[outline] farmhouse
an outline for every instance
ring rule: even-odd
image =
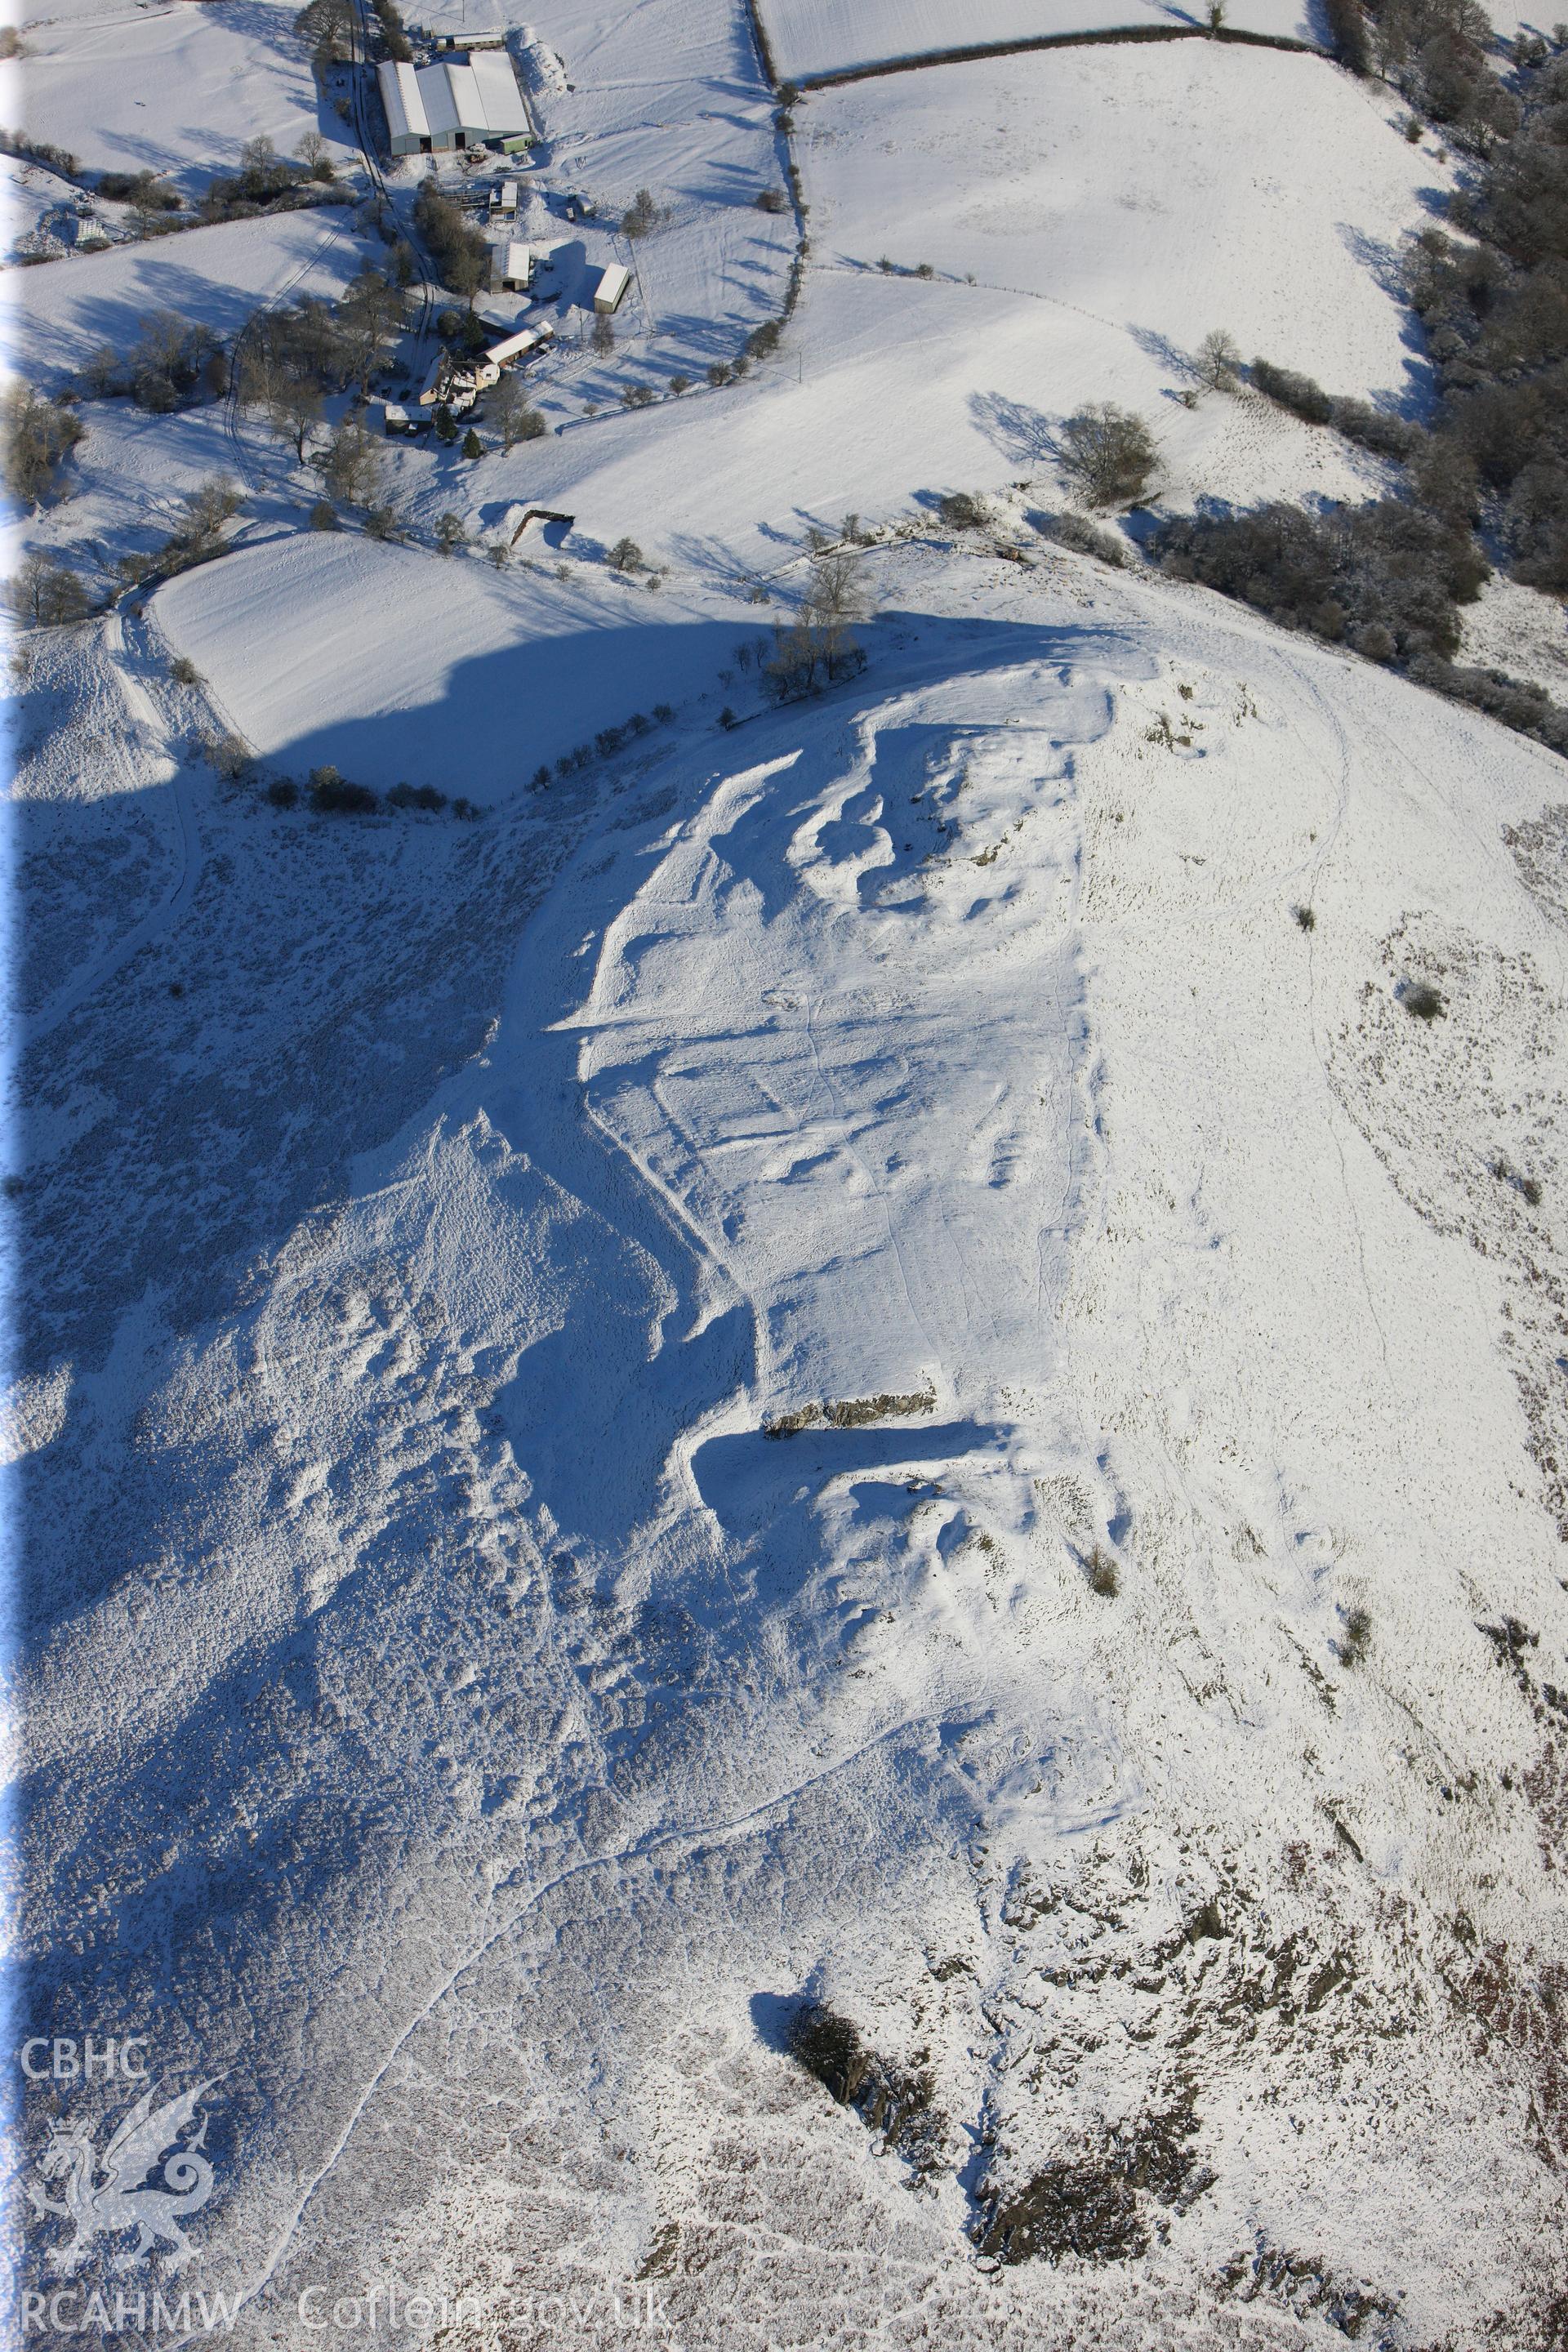
[[[500,365],[488,355],[466,362],[455,361],[450,354],[443,351],[436,358],[417,395],[417,404],[427,409],[445,404],[454,415],[464,414],[475,405],[479,394],[499,382]]]
[[[528,145],[531,137],[531,121],[510,57],[503,51],[478,51],[467,57],[416,68],[408,63],[385,62],[377,67],[378,84],[387,119],[391,152],[395,156],[493,145],[510,152]]]

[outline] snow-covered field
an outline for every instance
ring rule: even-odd
[[[1178,5],[1178,0],[974,0],[957,12],[944,0],[759,0],[776,68],[782,78],[801,78],[971,46],[1137,28],[1200,26],[1206,24],[1206,10]],[[1235,29],[1316,43],[1322,36],[1305,0],[1238,0],[1226,10],[1226,22]]]
[[[306,131],[318,130],[341,163],[353,145],[345,128],[318,97],[306,48],[292,28],[298,10],[286,0],[174,0],[156,7],[129,0],[92,0],[91,7],[57,6],[27,22],[21,75],[21,119],[29,132],[68,151],[87,171],[155,172],[188,200],[201,195],[215,173],[235,171],[245,142],[264,135],[287,155]]]
[[[159,593],[154,609],[169,645],[196,662],[228,720],[260,754],[298,775],[327,761],[372,784],[429,783],[486,802],[512,799],[538,768],[658,704],[709,698],[710,726],[725,698],[717,676],[758,634],[741,608],[622,582],[580,562],[566,566],[567,583],[557,582],[552,551],[534,530],[526,541],[542,571],[497,572],[486,560],[456,558],[436,573],[429,555],[337,535],[260,545],[234,556],[216,574],[190,573]],[[257,665],[253,648],[262,634],[273,651],[267,666]]]
[[[1427,218],[1421,193],[1444,173],[1432,153],[1407,145],[1362,89],[1317,60],[1194,43],[1151,50],[1072,52],[961,67],[815,95],[797,110],[803,179],[812,211],[812,258],[785,354],[747,387],[591,423],[489,465],[470,490],[584,499],[613,537],[623,530],[674,558],[710,538],[709,518],[725,514],[745,561],[765,571],[779,532],[860,512],[901,511],[912,491],[996,488],[1026,476],[1050,488],[1055,432],[1082,401],[1110,398],[1144,412],[1161,441],[1168,496],[1179,506],[1205,494],[1245,501],[1282,490],[1354,498],[1382,478],[1375,465],[1253,398],[1180,405],[1203,334],[1223,325],[1254,351],[1403,407],[1419,398],[1424,377],[1409,317],[1391,282],[1399,242]],[[604,384],[658,378],[630,351]],[[416,493],[430,511],[449,483]]]
[[[109,249],[16,274],[8,283],[3,352],[5,366],[49,391],[68,385],[89,357],[103,344],[123,353],[137,341],[143,320],[165,310],[207,322],[229,342],[259,305],[285,296],[337,294],[366,257],[355,236],[353,208],[333,205],[219,225]],[[100,411],[88,411],[89,425],[96,425]]]
[[[1551,2352],[1563,2319],[1568,1633],[1563,1291],[1568,819],[1561,759],[1406,680],[1143,566],[1112,571],[1051,541],[1060,424],[1085,400],[1139,408],[1161,441],[1163,504],[1371,495],[1385,469],[1247,393],[1182,400],[1206,331],[1413,414],[1426,386],[1398,257],[1453,176],[1390,98],[1314,58],[1199,41],[1047,52],[808,93],[793,124],[810,249],[781,351],[719,391],[700,378],[781,305],[796,224],[753,205],[787,158],[737,0],[549,0],[513,39],[541,123],[524,231],[602,261],[639,186],[661,207],[608,352],[568,342],[528,377],[552,431],[511,451],[385,447],[398,543],[305,526],[322,477],[223,399],[167,416],[88,398],[65,500],[10,527],[105,583],[219,469],[247,487],[237,551],[16,645],[8,687],[17,940],[6,1217],[19,1339],[4,1423],[19,1847],[14,2036],[144,2035],[153,2100],[195,2096],[136,2182],[163,2238],[139,2253],[106,2145],[138,2084],[30,2082],[9,2209],[29,2340],[442,2347],[458,2352]],[[236,334],[259,302],[338,289],[385,247],[350,208],[225,226],[12,274],[8,365],[49,391],[162,308]],[[274,0],[100,14],[85,0],[29,30],[61,114],[145,112],[147,144],[197,185],[306,74]],[[854,513],[864,668],[780,706],[760,670],[808,553]],[[763,4],[781,66],[979,37],[1010,15]],[[1466,655],[1563,688],[1561,609],[1498,581],[1466,614]],[[284,784],[328,763],[372,787],[431,783],[480,809],[321,814]],[[789,2052],[801,2002],[823,2003],[869,2071],[848,2104]],[[114,2292],[192,2297],[185,2318],[117,2328]],[[528,506],[574,517],[492,563]],[[941,495],[985,493],[987,530],[944,525]],[[224,782],[208,751],[232,733],[258,765]],[[605,562],[629,535],[659,575]]]

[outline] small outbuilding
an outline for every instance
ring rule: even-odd
[[[611,263],[602,270],[594,297],[594,309],[596,315],[606,316],[614,314],[624,299],[631,281],[629,269],[620,264]]]
[[[511,240],[493,247],[492,278],[504,291],[526,292],[531,284],[534,266],[532,254],[528,243]]]

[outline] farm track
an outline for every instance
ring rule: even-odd
[[[247,460],[239,429],[239,383],[245,345],[258,320],[278,308],[314,265],[314,255],[259,304],[236,339],[230,353],[230,380],[224,404],[224,427],[238,471],[253,491],[262,488],[262,478]],[[362,5],[356,18],[358,44],[363,45],[363,56],[350,58],[354,133],[370,184],[378,205],[396,212],[377,154],[369,120],[362,63],[368,71],[370,42]],[[405,224],[398,224],[426,273],[419,285],[419,309],[414,326],[416,348],[421,350],[429,330],[434,303],[429,261]]]
[[[356,0],[355,17],[358,42],[363,47],[363,60],[351,57],[353,127],[365,168],[379,204],[395,212],[377,153],[369,119],[365,83],[371,65],[371,41],[364,0]],[[416,350],[422,348],[429,331],[434,307],[432,285],[433,264],[405,224],[401,231],[422,267],[419,312],[415,330]],[[362,61],[364,71],[356,70]]]

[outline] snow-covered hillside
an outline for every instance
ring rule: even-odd
[[[305,50],[292,30],[296,10],[284,0],[202,0],[202,5],[146,5],[133,0],[92,0],[91,6],[52,6],[26,25],[22,116],[29,131],[72,153],[86,169],[132,173],[150,169],[189,199],[201,195],[214,172],[233,171],[247,140],[266,135],[287,153],[306,128],[318,130],[342,161],[350,142],[332,110],[318,102]]]
[[[1194,354],[1209,330],[1408,418],[1429,389],[1400,258],[1460,170],[1381,87],[1310,57],[1205,41],[1062,50],[873,79],[779,103],[731,0],[547,1],[526,26],[473,0],[437,21],[507,26],[539,121],[520,222],[572,249],[527,387],[548,428],[503,451],[492,397],[475,442],[382,443],[374,508],[318,462],[353,405],[339,383],[294,443],[230,386],[161,414],[79,373],[161,309],[210,324],[230,358],[247,319],[387,260],[426,161],[351,178],[344,205],[237,220],[12,275],[12,380],[83,394],[61,499],[9,518],[16,552],[64,554],[102,593],[89,619],[17,632],[9,683],[16,924],[6,1218],[17,1332],[5,1404],[17,2051],[132,2036],[148,2077],[24,2071],[10,2211],[17,2339],[497,2352],[1080,2352],[1560,2351],[1565,2317],[1568,1391],[1563,1249],[1568,800],[1560,757],[1360,655],[1160,571],[1139,552],[1162,512],[1377,496],[1397,469],[1245,387],[1199,390]],[[26,37],[74,145],[112,32],[126,110],[194,187],[250,133],[237,53],[280,147],[314,120],[308,60],[272,0],[58,16]],[[1094,561],[1059,540],[1065,420],[1108,399],[1150,420],[1161,483]],[[781,69],[953,40],[952,11],[762,5]],[[1563,688],[1562,604],[1499,574],[1466,610],[1463,656]],[[796,700],[770,688],[804,585],[852,571],[853,648]],[[128,583],[217,473],[244,489],[228,553]],[[437,350],[420,281],[382,381],[416,381]],[[637,274],[605,349],[580,289],[617,252]],[[133,2180],[107,2151],[143,2089],[164,2137]]]

